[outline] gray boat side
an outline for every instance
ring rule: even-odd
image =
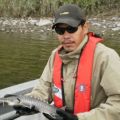
[[[14,94],[18,95],[21,94],[25,94],[31,91],[32,89],[35,85],[36,84],[37,84],[38,79],[34,80],[32,80],[28,82],[23,83],[9,87],[5,88],[0,90],[0,98],[4,97],[6,94]],[[11,107],[6,104],[3,105],[3,103],[0,103],[0,120],[8,120],[5,118],[9,118],[13,113],[14,116],[15,112],[12,107]],[[42,113],[38,113],[38,114],[26,116],[23,116],[16,119],[17,120],[33,120],[35,118],[37,120],[38,120],[43,117],[41,120],[44,120],[44,118],[45,117],[40,114]]]

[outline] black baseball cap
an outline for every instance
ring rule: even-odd
[[[61,6],[55,13],[54,17],[55,17],[52,28],[54,29],[56,25],[60,23],[64,23],[69,25],[73,27],[76,27],[86,21],[86,20],[85,16],[84,11],[82,11],[80,7],[74,4],[68,4]]]

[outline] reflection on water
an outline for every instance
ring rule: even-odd
[[[56,41],[52,33],[42,33],[44,34],[36,33],[28,33],[24,34],[16,33],[2,33],[1,31],[0,36],[0,88],[6,87],[9,86],[30,80],[35,79],[39,77],[46,63],[51,51],[57,44],[57,39]]]
[[[120,30],[118,31],[114,32],[116,31],[108,31],[105,33],[105,37],[103,38],[105,38],[105,42],[104,43],[108,46],[116,50],[119,55],[120,55]]]
[[[59,41],[55,40],[55,37],[52,32],[48,33],[28,33],[24,34],[20,33],[10,33],[0,32],[0,88],[6,87],[9,86],[23,82],[34,79],[39,78],[39,77],[41,74],[49,56],[52,49],[56,47]],[[116,50],[120,55],[120,45],[119,36],[117,32],[116,35],[111,36],[113,35],[110,33],[109,33],[104,37],[108,39],[104,43],[111,47],[116,49]]]

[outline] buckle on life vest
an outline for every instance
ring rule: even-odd
[[[86,90],[86,86],[84,84],[80,84],[79,89],[80,92],[85,92]]]
[[[59,91],[59,89],[55,86],[52,87],[52,92],[54,93],[58,93]]]

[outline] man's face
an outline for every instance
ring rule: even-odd
[[[62,34],[57,34],[58,39],[60,42],[60,43],[67,52],[70,52],[75,50],[80,44],[86,34],[87,34],[88,30],[88,25],[86,25],[86,22],[82,27],[81,25],[77,27],[79,28],[74,32],[73,33],[69,33],[69,31],[65,30],[66,31]],[[68,27],[68,25],[66,24],[60,24],[56,26],[59,28],[63,28],[63,29]]]

